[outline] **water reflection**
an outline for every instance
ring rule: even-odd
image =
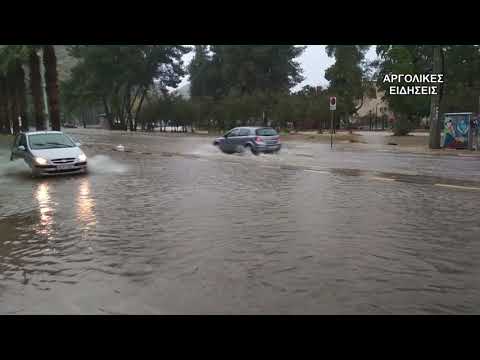
[[[96,218],[94,209],[95,207],[95,202],[92,197],[90,180],[86,178],[82,179],[77,196],[77,219],[81,225],[82,240],[88,241],[88,249],[92,251],[89,235],[89,230],[96,225]]]
[[[231,162],[211,157],[208,162],[178,156],[166,158],[155,153],[185,150],[169,147],[181,140],[161,141],[145,140],[153,156],[113,152],[111,156],[132,168],[121,176],[105,171],[90,176],[57,178],[35,182],[20,179],[13,190],[0,183],[0,312],[47,313],[96,313],[100,311],[130,313],[351,313],[477,313],[480,308],[480,285],[478,281],[480,250],[479,225],[464,214],[478,214],[480,196],[477,192],[457,191],[406,181],[384,182],[371,180],[357,171],[321,172],[332,167],[355,167],[337,152],[324,152],[315,163],[306,160],[275,162],[275,157],[263,156],[252,158],[230,156]],[[408,161],[391,157],[391,166],[383,166],[377,155],[352,154],[355,160],[365,160],[364,167],[387,171]],[[32,228],[52,235],[58,244],[32,232]],[[428,165],[424,159],[410,161],[414,170]],[[452,169],[459,160],[452,157],[444,167]],[[472,161],[467,174],[480,170]],[[318,171],[305,172],[303,167]],[[193,139],[187,146],[196,146]]]
[[[53,227],[54,221],[53,217],[54,211],[52,207],[51,199],[49,191],[49,184],[46,182],[44,182],[39,184],[36,190],[35,195],[37,201],[39,206],[40,216],[40,221],[38,225],[35,230],[37,234],[44,236],[50,241],[53,237]]]
[[[91,195],[91,187],[89,179],[83,179],[79,187],[77,198],[77,218],[83,225],[85,229],[88,229],[96,224],[96,219],[95,215],[94,210],[95,203]]]

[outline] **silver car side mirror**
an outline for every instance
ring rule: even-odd
[[[78,148],[79,146],[80,148],[81,144],[80,142],[76,142],[75,144]]]
[[[19,145],[21,146],[18,146],[17,150],[20,151],[25,151],[25,147],[23,145]]]

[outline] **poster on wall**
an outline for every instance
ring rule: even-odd
[[[443,147],[447,148],[451,148],[462,149],[468,147],[468,142],[470,125],[470,121],[471,113],[456,113],[454,114],[445,114],[444,118],[443,143]]]

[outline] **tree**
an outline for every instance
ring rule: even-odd
[[[210,131],[214,129],[214,125],[212,121],[214,117],[214,109],[215,103],[213,97],[205,96],[201,97],[197,97],[191,98],[191,100],[193,111],[193,117],[192,121],[193,123],[192,132],[193,128],[202,129],[206,129]]]
[[[59,93],[58,86],[57,57],[56,59],[55,49],[53,45],[43,45],[43,60],[45,71],[45,77],[46,89],[50,119],[51,126],[52,130],[56,131],[60,131],[61,126],[60,121]]]
[[[18,104],[18,110],[19,116],[21,120],[21,131],[29,131],[29,117],[27,111],[27,95],[25,83],[25,72],[22,63],[18,60],[15,65],[15,77],[17,94]]]
[[[195,55],[188,67],[188,71],[190,75],[190,93],[191,97],[206,96],[212,94],[210,81],[209,76],[212,70],[212,66],[211,59],[208,54],[208,45],[195,45]]]
[[[20,124],[19,119],[22,119],[22,128],[25,130],[28,126],[27,103],[26,99],[25,76],[23,66],[27,57],[28,47],[23,45],[9,45],[3,46],[0,50],[0,74],[3,75],[3,90],[5,98],[3,106],[6,111],[4,109],[4,130],[10,132],[11,127],[16,135],[20,130]]]
[[[36,47],[31,46],[29,50],[30,87],[30,89],[33,99],[34,116],[35,122],[36,130],[44,130],[45,126],[44,125],[45,121],[44,116],[44,101],[41,80],[40,63],[40,59]]]
[[[325,71],[325,77],[329,82],[329,91],[337,97],[338,107],[339,112],[344,112],[345,120],[348,124],[350,115],[354,114],[363,106],[363,102],[366,95],[372,96],[368,76],[368,65],[365,61],[365,54],[371,46],[367,45],[328,45],[326,48],[327,56],[335,58],[335,63]]]
[[[12,129],[14,134],[18,134],[20,131],[20,126],[19,121],[20,111],[19,107],[20,103],[18,97],[18,93],[17,80],[15,74],[15,70],[9,70],[6,75],[7,87],[7,97],[9,109],[9,115],[10,121],[12,125]]]
[[[314,87],[309,85],[305,86],[295,94],[297,100],[300,104],[295,107],[300,110],[300,115],[299,119],[302,119],[301,124],[296,124],[304,128],[316,128],[321,133],[323,129],[328,128],[330,125],[326,123],[329,118],[328,99],[328,92],[320,86]]]
[[[286,45],[216,45],[212,47],[213,54],[213,63],[220,75],[221,81],[220,90],[223,96],[229,95],[238,96],[258,94],[261,107],[264,125],[268,125],[269,114],[273,109],[276,93],[288,93],[293,86],[303,81],[302,70],[299,63],[295,59],[303,53],[305,47]]]
[[[5,76],[0,74],[0,133],[10,133],[10,121],[8,111],[8,92],[6,78]]]
[[[414,95],[400,96],[390,94],[389,89],[390,85],[395,85],[402,86],[411,85],[404,82],[394,84],[384,81],[386,74],[424,74],[432,72],[431,60],[432,58],[432,51],[431,46],[407,45],[382,45],[377,47],[377,53],[380,57],[380,61],[376,64],[377,70],[377,85],[381,90],[385,91],[385,96],[390,108],[395,115],[394,132],[395,135],[407,135],[415,126],[419,124],[421,118],[427,116],[430,112],[429,106],[430,100],[428,95]]]
[[[480,85],[480,47],[477,45],[449,45],[443,47],[445,83],[440,105],[441,112],[479,112]]]
[[[177,45],[83,45],[71,47],[70,54],[81,61],[72,69],[71,79],[64,85],[67,90],[67,94],[84,98],[102,103],[112,128],[118,127],[125,129],[136,130],[140,112],[148,91],[153,88],[165,89],[169,87],[176,87],[185,73],[181,57],[191,49]],[[74,104],[74,100],[67,96],[66,102]]]
[[[213,61],[219,64],[219,70],[223,84],[224,95],[231,94],[237,95],[250,94],[259,91],[288,92],[290,88],[303,81],[302,72],[300,65],[295,59],[303,53],[306,47],[288,45],[212,45],[213,57]]]

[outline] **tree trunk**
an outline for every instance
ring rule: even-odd
[[[438,93],[431,96],[430,115],[430,126],[429,147],[432,149],[439,149],[441,146],[440,142],[441,134],[441,130],[439,122],[439,97]],[[441,51],[440,46],[436,45],[434,46],[433,61],[433,73],[438,74],[440,70],[441,62]]]
[[[323,132],[322,125],[322,120],[320,117],[318,120],[318,126],[317,124],[318,129],[317,129],[319,134],[321,134]]]
[[[27,96],[25,82],[25,73],[22,64],[19,62],[17,62],[16,67],[16,74],[17,92],[19,108],[19,115],[21,119],[21,127],[22,131],[29,131],[29,122],[27,110]]]
[[[10,129],[8,119],[8,107],[7,96],[6,81],[5,77],[0,76],[0,133],[10,133]]]
[[[52,130],[56,131],[60,131],[60,119],[59,98],[58,81],[57,64],[57,60],[54,47],[53,45],[45,45],[43,48],[43,59],[45,71],[46,92],[47,94],[49,111],[50,117],[50,121]]]
[[[349,113],[347,112],[345,112],[345,128],[346,126],[351,134],[352,132],[350,125]],[[340,131],[340,127],[339,125],[339,129]]]
[[[10,71],[7,74],[7,98],[8,104],[9,128],[12,128],[14,134],[18,134],[20,132],[18,118],[19,115],[18,110],[17,92],[15,78],[15,74]]]
[[[31,50],[29,57],[30,79],[30,88],[33,98],[34,114],[36,130],[44,130],[44,109],[43,107],[44,101],[41,81],[40,62],[40,58],[35,50]]]
[[[131,130],[133,133],[134,129],[134,125],[132,117],[130,113],[128,115],[128,123],[130,128],[130,132]]]
[[[106,99],[105,97],[102,97],[103,104],[104,106],[105,116],[108,123],[109,129],[109,130],[113,130],[114,126],[113,122],[113,118]]]
[[[134,120],[135,124],[134,127],[134,131],[138,130],[137,129],[138,122],[139,118],[139,115],[141,111],[146,94],[147,90],[143,90],[140,100],[139,104],[136,110]],[[142,129],[146,126],[144,125],[145,119],[141,119]],[[138,96],[135,96],[135,101],[137,97]]]

